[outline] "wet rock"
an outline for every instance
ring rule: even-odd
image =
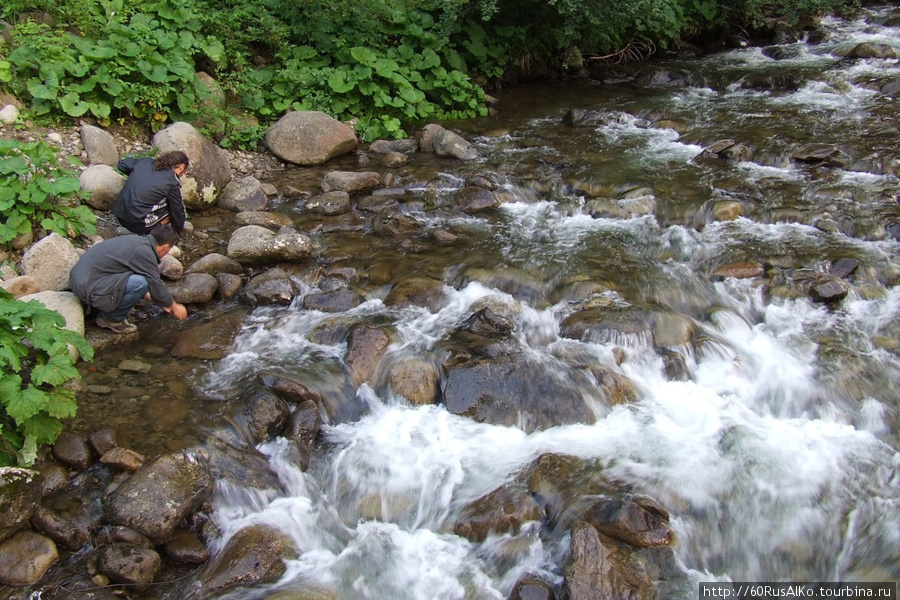
[[[81,190],[86,192],[86,203],[93,208],[102,211],[107,211],[111,210],[124,185],[127,178],[112,167],[104,164],[97,164],[87,167],[79,176]]]
[[[761,277],[764,273],[764,268],[760,263],[754,262],[737,262],[724,265],[717,268],[711,273],[710,278],[713,281],[721,281],[727,278],[743,279]]]
[[[386,213],[382,214],[377,214],[373,220],[372,227],[374,233],[385,236],[402,236],[417,233],[422,229],[421,223],[412,216],[398,213]]]
[[[330,159],[350,152],[357,148],[358,142],[353,128],[319,111],[293,111],[286,114],[277,122],[267,129],[265,136],[265,144],[270,151],[281,159],[298,165],[315,165],[323,163]]]
[[[269,390],[260,390],[253,394],[247,401],[244,409],[251,441],[254,445],[268,441],[281,434],[290,417],[291,412],[287,403]]]
[[[556,600],[556,595],[551,584],[533,575],[525,575],[517,581],[507,600]]]
[[[809,294],[813,301],[819,303],[830,304],[839,302],[845,298],[848,294],[850,289],[850,285],[841,279],[831,276],[825,276],[819,281],[812,284],[809,289]]]
[[[80,130],[80,136],[90,165],[106,165],[111,167],[115,167],[119,160],[119,153],[113,136],[107,131],[101,128],[88,124],[82,124]]]
[[[566,588],[569,600],[598,600],[602,598],[615,598],[641,600],[649,600],[653,598],[652,587],[649,577],[643,566],[613,540],[601,534],[593,527],[587,523],[579,521],[571,528],[570,555],[565,567]]]
[[[820,163],[831,162],[839,156],[840,150],[834,145],[823,143],[816,143],[807,145],[794,151],[791,156],[796,161],[806,163]]]
[[[162,456],[142,467],[107,497],[104,503],[105,514],[111,523],[130,527],[145,535],[155,543],[163,543],[171,537],[178,523],[208,498],[212,491],[212,478],[205,467],[180,452]]]
[[[117,368],[122,371],[138,373],[148,373],[153,368],[152,364],[135,359],[126,359],[119,362]]]
[[[462,360],[455,364],[444,364],[445,378],[442,391],[443,402],[449,412],[471,418],[477,421],[498,425],[522,427],[526,432],[558,425],[577,423],[593,423],[596,417],[588,407],[577,389],[556,378],[554,374],[530,364],[524,356],[514,355],[491,360],[476,358]],[[547,403],[546,398],[554,398],[554,403]]]
[[[262,372],[257,375],[260,382],[281,398],[287,402],[298,405],[303,404],[308,401],[316,403],[320,402],[322,398],[321,394],[301,383],[280,375],[269,372]]]
[[[0,584],[16,586],[26,586],[36,584],[51,566],[58,561],[59,557],[57,549],[53,541],[48,537],[29,531],[22,531],[3,541],[0,545]]]
[[[387,168],[394,169],[402,166],[408,163],[409,157],[405,154],[398,152],[391,152],[386,154],[385,154],[382,160],[382,164]]]
[[[491,191],[480,187],[472,186],[467,186],[462,188],[453,195],[453,200],[459,210],[467,214],[477,214],[482,212],[494,210],[500,206],[500,201]]]
[[[636,402],[639,398],[637,390],[633,382],[626,377],[607,368],[600,365],[592,365],[589,369],[596,381],[596,385],[598,390],[609,405],[613,406],[623,404],[628,404]]]
[[[304,296],[303,301],[303,308],[307,310],[316,310],[326,312],[346,312],[357,306],[363,302],[363,298],[358,293],[351,290],[338,290],[331,292],[317,293]]]
[[[171,292],[174,300],[183,304],[205,304],[211,301],[214,297],[218,288],[218,280],[212,275],[204,273],[192,273],[187,275],[177,284],[170,287]]]
[[[350,195],[347,191],[339,190],[335,190],[326,192],[310,198],[305,202],[303,206],[306,211],[316,214],[326,216],[334,216],[347,213],[351,210]]]
[[[160,572],[162,565],[162,560],[158,553],[153,549],[122,543],[102,547],[98,554],[98,569],[115,582],[132,586],[137,590],[146,590]]]
[[[732,201],[722,201],[716,203],[713,207],[713,216],[716,221],[733,221],[735,220],[744,214],[743,206],[740,202]]]
[[[390,341],[390,336],[380,328],[368,325],[360,325],[353,328],[350,333],[345,359],[351,380],[357,386],[370,380],[375,371],[376,366],[381,356],[387,348]]]
[[[100,462],[117,470],[132,472],[137,471],[144,463],[144,456],[132,450],[120,447],[116,447],[101,455]]]
[[[840,278],[845,278],[853,274],[858,268],[860,263],[857,259],[849,258],[841,258],[832,264],[829,269],[829,272],[832,276]]]
[[[741,87],[745,89],[779,92],[791,92],[796,91],[801,86],[802,80],[792,73],[788,72],[763,72],[761,73],[749,74],[743,77],[741,81]]]
[[[293,411],[283,433],[293,444],[298,453],[298,464],[303,472],[307,470],[318,433],[321,427],[322,421],[318,405],[311,400],[306,400]]]
[[[121,526],[106,527],[98,536],[98,540],[106,544],[112,544],[121,543],[149,548],[153,548],[153,543],[144,535],[130,528]]]
[[[41,291],[39,284],[33,277],[27,276],[17,276],[0,283],[0,287],[11,294],[15,300],[23,296],[37,293]]]
[[[524,523],[531,521],[541,521],[544,512],[527,490],[517,485],[505,485],[474,501],[463,507],[454,525],[453,532],[474,542],[481,542],[491,534],[517,534]]]
[[[206,208],[214,205],[219,196],[232,177],[231,167],[225,151],[207,139],[188,122],[175,122],[155,134],[152,141],[160,155],[175,150],[183,151],[188,157],[191,165],[181,179],[183,200],[187,209]]]
[[[384,299],[384,305],[399,308],[414,306],[425,308],[434,313],[439,312],[444,300],[443,283],[437,280],[421,278],[414,278],[401,281],[394,285]]]
[[[355,206],[356,210],[367,213],[378,214],[389,213],[397,210],[399,206],[399,202],[396,198],[388,196],[370,195],[362,198],[356,201]]]
[[[73,520],[66,518],[58,512],[46,506],[39,506],[32,515],[31,523],[34,528],[48,536],[57,544],[71,550],[76,550],[83,546],[91,541],[91,533],[87,527]]]
[[[620,123],[624,115],[620,113],[573,108],[568,110],[563,118],[563,123],[572,127],[603,127]]]
[[[69,478],[68,470],[58,463],[52,460],[44,461],[40,468],[40,482],[41,496],[48,496],[62,489],[68,484]],[[2,521],[0,521],[0,541],[4,537],[2,533],[3,530]],[[4,507],[4,500],[0,500],[0,507]],[[2,474],[0,474],[0,482],[2,482]],[[0,508],[0,511],[4,509]]]
[[[341,191],[351,194],[357,194],[371,191],[378,187],[381,183],[381,177],[379,173],[372,171],[357,172],[343,171],[331,171],[324,176],[321,187],[324,192]]]
[[[267,207],[268,199],[261,187],[260,181],[253,176],[249,176],[227,182],[217,201],[217,205],[221,208],[235,212],[262,211]]]
[[[263,227],[277,231],[283,227],[293,227],[294,223],[290,216],[280,213],[261,211],[246,211],[237,213],[233,220],[236,225],[242,226],[253,225]]]
[[[494,338],[506,337],[513,329],[513,324],[511,320],[501,315],[498,315],[489,308],[480,308],[463,323],[462,329],[474,334]]]
[[[306,235],[296,232],[275,233],[263,227],[249,225],[238,228],[232,235],[228,243],[227,256],[242,264],[262,264],[276,262],[303,262],[312,255],[313,247],[312,242]]]
[[[274,490],[281,491],[282,487],[277,475],[271,469],[267,457],[254,447],[235,435],[225,440],[226,434],[222,432],[218,432],[207,440],[208,461],[210,470],[217,481],[241,487],[255,488],[259,490]]]
[[[9,537],[27,523],[38,506],[41,499],[41,480],[38,472],[33,470],[14,467],[0,467],[0,541]]]
[[[270,305],[289,305],[298,291],[297,285],[283,269],[273,268],[251,279],[249,283],[242,289],[239,295],[240,301],[244,304],[251,307]]]
[[[862,58],[860,59],[873,58],[892,59],[897,58],[897,54],[893,47],[888,44],[869,42],[862,42],[849,51],[847,55],[850,58]]]
[[[602,534],[630,545],[636,548],[645,548],[670,545],[673,539],[673,533],[668,524],[668,513],[663,509],[662,513],[658,510],[649,510],[635,502],[604,498],[595,503],[582,517]],[[655,508],[654,504],[650,504],[651,508]]]
[[[33,245],[24,253],[21,263],[21,274],[31,276],[43,291],[62,291],[69,288],[69,272],[78,260],[79,256],[71,241],[53,232]]]
[[[555,531],[564,531],[569,529],[574,521],[590,506],[591,499],[599,495],[619,495],[621,491],[616,483],[607,478],[597,464],[574,456],[551,453],[546,453],[541,455],[523,471],[522,478],[529,491],[533,493],[536,500],[544,509]]]
[[[418,143],[416,139],[412,138],[405,138],[393,140],[381,139],[373,141],[369,147],[369,151],[379,154],[388,154],[395,152],[407,154],[418,151]]]
[[[652,330],[654,345],[658,348],[681,347],[689,347],[696,333],[696,325],[692,319],[678,313],[657,311],[652,318]]]
[[[244,271],[242,265],[237,261],[218,253],[212,253],[202,257],[191,265],[185,270],[185,274],[204,273],[215,275],[222,273],[226,273],[238,275],[242,275]],[[250,213],[240,213],[244,215]]]
[[[440,376],[437,366],[430,362],[416,358],[396,362],[391,366],[390,377],[390,386],[394,393],[405,398],[412,403],[418,405],[434,404],[438,400]]]
[[[689,381],[692,379],[690,369],[683,355],[672,351],[665,351],[662,355],[664,374],[669,381]]]
[[[191,358],[217,360],[225,356],[241,329],[247,312],[245,308],[235,308],[217,316],[217,318],[189,329],[180,332],[174,346],[171,351],[171,355],[177,358]]]
[[[650,342],[652,335],[652,320],[646,312],[632,307],[617,307],[612,306],[589,308],[576,312],[563,319],[560,325],[560,335],[567,338],[576,339],[586,342],[601,343],[621,343],[623,339],[630,339],[639,344],[645,344]]]
[[[210,556],[210,552],[199,538],[190,531],[180,529],[175,532],[172,538],[164,546],[164,551],[167,557],[177,564],[201,564],[207,562]]]
[[[94,461],[94,455],[89,445],[85,439],[68,431],[63,431],[58,437],[52,448],[52,452],[55,458],[60,462],[74,469],[81,470],[87,469]]]
[[[253,525],[240,530],[231,537],[222,550],[198,576],[200,593],[191,594],[187,598],[208,597],[216,597],[226,590],[240,586],[247,586],[268,583],[273,583],[279,579],[285,571],[284,559],[294,559],[298,555],[290,538],[285,534],[270,526],[262,525]]]
[[[479,158],[480,155],[475,147],[461,136],[443,128],[435,130],[432,142],[435,154],[440,157],[444,157],[453,158],[461,160],[473,160]]]

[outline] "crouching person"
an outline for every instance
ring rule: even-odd
[[[131,235],[115,237],[96,244],[87,250],[72,268],[70,274],[70,287],[79,299],[99,312],[96,321],[97,325],[119,334],[134,333],[138,328],[126,319],[131,309],[142,297],[146,297],[179,320],[183,320],[188,316],[185,306],[174,301],[170,291],[160,277],[159,262],[178,241],[179,236],[169,224],[156,227],[147,236]]]

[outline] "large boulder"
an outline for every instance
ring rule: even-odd
[[[83,171],[79,178],[82,190],[89,194],[85,202],[93,208],[103,211],[110,211],[126,181],[126,177],[117,171],[111,166],[104,164],[91,165]]]
[[[234,231],[229,241],[226,255],[242,264],[261,264],[283,262],[297,262],[304,261],[311,257],[313,249],[313,244],[309,237],[296,231],[287,231],[276,233],[264,227],[250,225],[241,227]]]
[[[56,233],[52,233],[33,245],[24,254],[21,263],[22,273],[32,277],[38,284],[42,290],[62,291],[69,288],[69,273],[71,269],[79,259],[79,255],[72,242]]]
[[[267,129],[265,142],[270,151],[281,159],[298,165],[315,165],[323,163],[330,159],[350,152],[357,147],[358,142],[353,128],[319,111],[295,111],[287,114]]]
[[[185,152],[191,163],[182,180],[182,194],[186,208],[204,208],[214,205],[222,191],[232,178],[232,174],[228,158],[223,150],[208,140],[191,125],[185,122],[176,122],[156,133],[152,142],[158,149],[159,154],[177,150]]]
[[[38,506],[41,499],[41,481],[38,471],[13,467],[1,467],[0,472],[0,541],[6,539],[28,522],[32,514]]]
[[[116,166],[119,160],[119,153],[112,135],[107,131],[101,128],[88,124],[82,124],[80,131],[81,139],[90,165],[106,165],[112,167]]]
[[[105,499],[104,512],[111,523],[129,527],[143,534],[157,545],[163,543],[172,537],[179,523],[209,497],[213,489],[213,480],[208,470],[202,465],[181,453],[172,453],[161,457],[143,466]]]

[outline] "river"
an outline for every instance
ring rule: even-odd
[[[395,175],[410,197],[402,209],[429,228],[449,230],[465,242],[421,250],[357,229],[316,234],[322,255],[361,274],[387,267],[393,279],[427,277],[445,282],[440,310],[389,307],[383,302],[389,286],[362,277],[354,284],[366,301],[340,317],[366,323],[390,323],[395,334],[379,369],[406,358],[438,361],[438,342],[484,303],[508,308],[519,347],[535,364],[578,387],[597,422],[538,429],[490,425],[452,414],[440,405],[416,406],[391,393],[383,378],[350,391],[368,408],[362,418],[323,426],[321,451],[304,474],[292,462],[283,439],[261,446],[288,493],[276,495],[220,485],[213,504],[223,540],[248,523],[271,523],[291,536],[301,553],[277,585],[233,597],[262,598],[299,585],[333,589],[342,599],[504,599],[523,572],[560,583],[568,539],[543,536],[537,526],[475,544],[451,533],[461,507],[508,481],[544,452],[572,455],[595,461],[605,474],[662,503],[671,511],[677,561],[691,581],[897,581],[900,577],[900,456],[897,451],[900,311],[900,248],[887,229],[900,220],[897,204],[900,116],[886,85],[900,80],[900,60],[845,58],[861,42],[887,44],[900,53],[900,28],[885,25],[892,8],[874,8],[857,20],[826,19],[818,38],[764,48],[747,47],[698,58],[611,69],[623,80],[531,84],[500,90],[497,116],[454,124],[483,157],[466,163],[417,154]],[[155,367],[149,374],[117,375],[117,392],[83,400],[82,418],[118,420],[141,452],[189,445],[215,403],[200,398],[239,393],[262,367],[326,390],[345,387],[345,343],[311,342],[310,333],[336,316],[299,308],[303,295],[323,290],[305,281],[293,306],[253,309],[227,357],[215,362],[169,361],[161,349],[180,325],[168,323],[132,350]],[[584,281],[597,287],[596,302],[645,309],[676,332],[665,348],[639,330],[585,340],[562,337],[560,323],[574,311],[571,290]],[[503,203],[495,213],[466,216],[426,207],[429,192],[456,189],[477,173],[495,179]],[[782,273],[828,272],[840,258],[859,261],[847,297],[831,307],[777,284]],[[583,365],[605,364],[632,383],[638,398],[622,405],[606,402]],[[697,157],[722,138],[753,149],[743,161]],[[271,177],[275,186],[305,189],[319,174],[291,167]],[[715,276],[717,268],[742,263],[761,264],[769,286],[758,277]],[[564,121],[571,108],[597,112],[603,124],[573,128]],[[107,383],[117,359],[100,357],[88,383]],[[285,199],[276,209],[294,216],[299,227],[310,231],[315,223]],[[675,355],[688,376],[672,377],[665,366]],[[827,154],[819,162],[796,159],[811,147]],[[734,219],[715,218],[724,205],[739,210]],[[651,207],[616,215],[624,207]]]

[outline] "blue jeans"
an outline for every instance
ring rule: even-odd
[[[108,312],[100,311],[99,315],[108,321],[119,322],[125,319],[133,306],[147,293],[149,286],[146,277],[137,274],[133,274],[129,276],[123,296],[119,304],[115,310]]]

